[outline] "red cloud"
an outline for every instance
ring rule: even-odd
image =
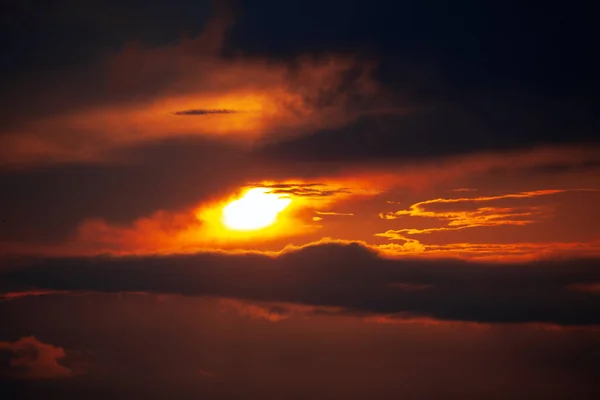
[[[72,370],[60,364],[58,360],[65,358],[66,354],[63,348],[44,343],[38,340],[33,336],[28,336],[13,342],[4,341],[0,343],[0,352],[9,352],[11,356],[8,366],[2,366],[6,367],[6,371],[1,371],[5,374],[14,377],[36,379],[46,379],[71,377],[73,374]]]

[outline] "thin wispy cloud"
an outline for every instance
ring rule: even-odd
[[[229,109],[191,109],[187,110],[176,111],[172,114],[182,116],[203,116],[218,115],[235,114],[241,112],[241,111]]]

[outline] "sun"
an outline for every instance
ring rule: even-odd
[[[288,197],[272,193],[266,188],[253,188],[244,193],[244,195],[238,199],[232,201],[225,206],[222,211],[222,221],[225,226],[232,230],[246,231],[264,228],[273,224],[276,220],[279,213],[289,206],[292,200]]]

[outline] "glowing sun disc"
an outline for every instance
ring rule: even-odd
[[[222,220],[224,225],[230,229],[235,230],[254,230],[264,228],[274,223],[279,213],[285,209],[291,202],[290,198],[283,197],[279,195],[271,193],[265,188],[254,188],[249,190],[240,198],[232,201],[225,206],[222,212],[223,216]]]

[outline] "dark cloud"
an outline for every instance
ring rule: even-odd
[[[368,2],[334,0],[324,3],[317,0],[281,3],[276,0],[264,0],[257,3],[250,0],[241,0],[239,18],[230,36],[230,47],[253,54],[268,54],[274,57],[285,58],[305,51],[326,52],[335,49],[373,54],[382,59],[382,73],[390,83],[401,83],[407,77],[397,72],[406,70],[406,64],[420,63],[427,69],[430,65],[444,81],[446,90],[479,90],[483,87],[506,87],[540,91],[550,95],[578,92],[590,95],[594,92],[583,83],[594,76],[598,63],[589,50],[598,31],[590,4],[577,1],[567,4],[556,1],[545,2],[542,7],[515,2],[491,3],[484,4],[466,1],[449,4],[439,0],[424,2],[411,1],[399,2],[380,0]]]
[[[198,116],[211,115],[228,114],[232,114],[240,112],[236,110],[224,109],[191,109],[189,110],[184,110],[175,112],[174,115],[189,116]]]
[[[199,33],[212,13],[212,1],[186,2],[153,1],[151,5],[141,0],[90,0],[85,6],[75,0],[31,0],[21,1],[7,0],[0,5],[0,27],[6,34],[5,39],[6,49],[11,51],[13,62],[0,64],[0,70],[21,75],[40,69],[53,71],[66,69],[94,61],[107,51],[117,49],[129,40],[135,40],[148,45],[159,45],[172,42],[181,38],[183,32],[193,35]]]
[[[109,55],[117,53],[132,43],[152,47],[171,44],[180,40],[185,35],[195,36],[202,32],[213,12],[212,1],[187,2],[153,1],[151,5],[139,0],[112,1],[92,0],[85,5],[73,0],[30,0],[2,2],[0,6],[0,32],[4,38],[3,46],[6,56],[0,60],[0,85],[4,88],[0,97],[0,118],[5,129],[11,124],[32,118],[30,105],[34,105],[36,117],[46,116],[96,104],[110,104],[116,100],[122,101],[130,96],[138,99],[155,93],[170,77],[153,76],[154,82],[146,82],[146,88],[138,88],[138,92],[125,94],[113,88],[106,90],[109,79],[101,67],[105,67],[104,59]],[[61,93],[48,99],[48,92]],[[131,80],[139,79],[140,69],[137,77],[131,76]]]
[[[346,188],[330,188],[328,185],[319,183],[310,183],[306,184],[284,184],[262,185],[258,185],[271,189],[269,193],[291,195],[301,197],[326,197],[347,194],[352,194],[351,190]]]
[[[279,160],[314,160],[332,163],[372,160],[383,162],[414,160],[483,151],[512,149],[547,144],[561,144],[575,142],[593,142],[597,147],[600,122],[594,108],[594,93],[598,90],[596,72],[600,67],[590,51],[598,34],[598,26],[591,17],[591,9],[580,1],[571,4],[549,1],[541,9],[511,2],[482,4],[462,2],[449,6],[440,0],[427,3],[376,1],[366,6],[362,2],[293,3],[289,5],[267,0],[264,7],[251,6],[250,2],[242,1],[242,12],[230,35],[230,46],[247,53],[265,55],[279,59],[288,59],[301,52],[325,53],[335,51],[362,54],[377,61],[376,79],[395,97],[388,105],[411,110],[401,115],[367,116],[348,126],[321,130],[306,136],[265,147],[264,155]]]
[[[368,116],[346,127],[317,131],[310,135],[265,147],[264,155],[281,160],[289,159],[331,161],[414,159],[538,145],[588,141],[595,142],[600,124],[593,105],[597,61],[588,50],[597,28],[586,5],[546,3],[542,15],[537,7],[459,4],[450,8],[439,0],[427,5],[376,1],[367,7],[359,2],[292,2],[284,6],[275,1],[236,2],[233,21],[221,53],[209,46],[213,41],[181,40],[184,33],[193,38],[202,31],[210,14],[210,4],[157,1],[146,7],[138,0],[122,2],[96,2],[84,8],[75,1],[60,0],[37,10],[35,6],[11,6],[10,14],[39,27],[30,32],[13,22],[4,25],[12,62],[3,64],[12,87],[0,96],[0,117],[5,128],[29,122],[33,115],[44,116],[97,106],[140,103],[158,96],[174,83],[184,93],[193,83],[210,89],[217,82],[234,82],[233,88],[243,86],[255,78],[214,80],[210,72],[241,59],[251,62],[257,57],[271,65],[293,66],[301,55],[357,54],[377,66],[375,80],[391,94],[387,108],[417,110],[400,115]],[[318,109],[343,96],[346,108],[357,111],[381,107],[372,97],[352,90],[351,85],[364,73],[361,62],[358,68],[349,68],[335,85],[321,84],[318,92],[307,91],[304,101]],[[209,72],[193,67],[181,84],[180,57],[203,60],[201,46],[210,47],[211,63],[201,64]],[[187,110],[176,111],[176,115],[208,115],[218,110]],[[40,73],[49,60],[57,60],[56,73]],[[303,92],[303,80],[293,81],[298,92]],[[26,75],[16,80],[12,75],[21,72]]]
[[[530,104],[520,99],[491,100],[481,97],[468,103],[462,99],[442,104],[417,106],[415,110],[400,114],[366,115],[345,126],[319,130],[302,136],[266,144],[261,150],[261,156],[276,160],[315,161],[331,163],[405,163],[450,156],[471,154],[483,151],[501,151],[527,148],[550,144],[586,143],[593,146],[599,146],[597,137],[592,133],[600,127],[600,121],[594,117],[581,115],[576,109],[559,109],[556,105]],[[572,132],[565,136],[566,131]]]
[[[24,169],[0,170],[0,241],[25,241],[29,243],[58,242],[73,234],[77,226],[85,219],[98,218],[120,225],[125,225],[139,218],[151,215],[158,210],[178,211],[207,201],[229,196],[251,181],[288,179],[292,177],[311,179],[323,175],[323,169],[315,165],[283,165],[273,168],[239,146],[226,140],[196,136],[157,140],[116,149],[110,155],[110,159],[102,162],[68,163]],[[314,186],[297,185],[269,186],[276,190],[301,196],[330,196],[347,193],[346,189],[319,184]]]
[[[2,291],[29,290],[62,290],[107,292],[111,293],[136,291],[190,295],[228,297],[258,301],[298,303],[309,305],[342,307],[352,312],[425,316],[437,319],[497,323],[541,322],[568,325],[599,325],[600,305],[595,294],[570,289],[570,285],[592,283],[600,280],[598,259],[542,261],[525,264],[481,264],[450,260],[385,259],[357,244],[320,244],[285,253],[275,258],[257,254],[206,253],[155,257],[108,257],[45,259],[13,269],[4,269],[2,273]],[[428,286],[423,291],[405,290],[397,284]]]
[[[575,160],[571,163],[557,162],[551,162],[528,168],[523,168],[522,173],[527,175],[544,174],[551,174],[558,175],[556,174],[576,173],[595,172],[600,171],[600,160],[588,160],[583,159],[579,160]]]
[[[0,395],[4,399],[22,398],[95,399],[166,399],[289,399],[300,400],[309,398],[393,400],[399,397],[417,400],[457,398],[466,399],[594,399],[597,392],[598,332],[594,329],[549,329],[545,326],[505,325],[484,326],[459,323],[379,323],[361,318],[330,317],[308,318],[294,314],[279,322],[243,315],[233,309],[223,310],[219,301],[194,297],[168,296],[164,297],[132,295],[91,295],[74,297],[59,295],[0,302],[0,319],[4,322],[5,338],[13,341],[34,331],[39,339],[66,347],[70,359],[75,351],[91,350],[86,373],[73,379],[0,381]],[[217,378],[213,380],[198,376],[199,369],[214,373]]]
[[[263,9],[242,0],[243,10],[230,35],[230,45],[247,52],[286,59],[300,52],[326,53],[334,50],[364,54],[378,62],[376,75],[381,85],[394,94],[396,107],[404,105],[412,111],[399,115],[367,116],[348,126],[325,130],[266,147],[264,154],[280,160],[315,160],[333,163],[372,160],[383,162],[413,160],[490,150],[502,150],[549,144],[596,141],[600,122],[593,106],[596,88],[596,71],[600,67],[589,50],[595,46],[593,38],[598,36],[598,26],[591,17],[591,9],[581,1],[566,5],[553,1],[545,3],[542,8],[508,2],[483,4],[461,2],[449,6],[440,0],[426,3],[378,1],[370,3],[333,1],[284,4],[267,0]]]
[[[73,231],[78,223],[87,218],[101,218],[118,223],[127,223],[160,209],[172,210],[191,206],[208,198],[221,195],[244,184],[244,178],[240,171],[251,174],[252,169],[248,164],[244,154],[234,145],[218,140],[197,137],[167,139],[118,150],[114,162],[69,164],[43,167],[33,169],[4,171],[0,173],[0,207],[3,222],[0,226],[0,238],[6,240],[61,240]]]
[[[433,190],[423,198],[440,197],[439,189],[476,188],[480,194],[566,187],[597,187],[598,156],[581,156],[562,145],[585,144],[590,153],[599,148],[600,121],[597,106],[599,59],[595,51],[599,25],[591,2],[546,1],[543,5],[510,2],[260,0],[208,1],[168,0],[7,0],[0,5],[0,88],[0,247],[17,242],[33,252],[37,243],[67,242],[84,219],[105,220],[109,236],[139,219],[164,212],[166,219],[184,209],[238,192],[249,182],[299,182],[350,181],[352,173],[394,176],[385,197],[402,202],[389,212],[418,203],[403,185]],[[272,257],[261,254],[200,253],[191,255],[22,259],[12,268],[2,255],[0,275],[0,398],[480,398],[597,398],[597,332],[588,326],[600,324],[599,259],[566,259],[492,264],[436,259],[386,259],[357,244],[318,244]],[[454,256],[481,251],[528,256],[573,247],[564,254],[586,255],[586,244],[570,241],[597,239],[593,198],[574,197],[552,215],[553,225],[536,225],[528,232],[472,229],[475,241],[437,245],[442,253]],[[353,193],[337,184],[283,184],[268,186],[274,193],[331,199]],[[370,234],[367,213],[375,220],[381,206],[339,210],[356,212],[356,225],[331,231],[352,237]],[[78,375],[71,352],[93,347],[95,373],[73,379],[12,380]],[[507,204],[493,201],[456,203],[453,208],[428,204],[427,211],[479,211],[482,205],[498,208]],[[527,202],[497,215],[509,222],[530,221],[521,215],[536,212]],[[392,325],[403,320],[498,323],[481,331],[470,324]],[[71,298],[70,292],[181,294],[186,296],[115,296],[93,295]],[[585,327],[549,332],[519,324],[532,322]],[[213,4],[231,4],[234,17],[211,20]],[[557,153],[519,156],[512,150],[552,145]],[[250,148],[234,144],[238,132],[263,140]],[[411,234],[426,233],[431,241],[439,238],[418,223]],[[406,221],[398,220],[388,233],[402,234]],[[222,313],[213,296],[236,311]],[[298,318],[294,315],[337,315],[333,318]],[[368,316],[369,323],[339,315]],[[352,214],[324,210],[320,216]],[[219,139],[192,137],[216,134]]]

